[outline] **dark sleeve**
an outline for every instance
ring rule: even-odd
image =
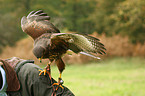
[[[19,81],[20,81],[21,86],[20,90],[20,94],[23,96],[51,96],[54,91],[54,87],[52,86],[51,81],[48,75],[44,76],[44,75],[39,76],[39,71],[37,71],[41,68],[36,65],[32,63],[28,63],[24,65],[20,68],[20,69],[18,73],[17,73]],[[74,95],[69,89],[64,86],[63,85],[64,89],[59,88],[56,93],[56,96],[74,96]],[[53,83],[56,82],[53,78],[52,81]]]

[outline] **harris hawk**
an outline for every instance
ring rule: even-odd
[[[44,71],[44,76],[47,72],[47,69],[50,68],[50,65],[54,60],[59,70],[60,75],[58,80],[59,86],[63,82],[61,78],[61,75],[64,69],[65,69],[65,65],[61,57],[64,54],[69,50],[71,50],[75,53],[79,53],[99,59],[100,58],[95,55],[98,54],[105,54],[105,50],[106,50],[104,46],[100,41],[100,40],[94,37],[84,34],[65,33],[60,33],[60,32],[50,21],[49,22],[50,18],[45,12],[44,14],[42,10],[38,10],[40,11],[33,11],[29,13],[27,17],[25,16],[23,16],[21,20],[21,24],[22,30],[34,39],[34,44],[33,53],[39,60],[48,58],[50,62],[47,65],[43,71],[41,71],[39,75],[41,75]]]

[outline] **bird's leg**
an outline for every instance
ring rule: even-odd
[[[60,86],[63,90],[64,88],[62,86],[62,85],[64,82],[61,77],[62,75],[63,70],[65,69],[65,65],[62,59],[60,58],[62,57],[58,57],[55,61],[59,70],[60,75],[59,73],[58,83],[54,83],[53,85],[57,85],[59,86],[55,89],[57,90]]]
[[[58,82],[61,86],[64,82],[61,77],[62,73],[59,74]]]
[[[48,75],[50,75],[50,66],[51,62],[49,62],[45,68],[43,69],[45,70],[38,70],[40,71],[39,75],[41,75],[43,72],[45,76],[47,72]]]

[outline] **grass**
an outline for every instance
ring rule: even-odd
[[[83,65],[77,64],[79,65],[66,65],[66,68],[64,72],[63,73],[62,77],[65,82],[64,81],[64,85],[68,87],[76,96],[145,96],[145,59],[143,58],[116,58],[114,59],[106,60],[102,62],[96,63],[92,63]],[[52,75],[57,81],[57,77],[59,76],[57,67],[56,66],[52,66]]]

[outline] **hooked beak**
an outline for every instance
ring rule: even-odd
[[[40,59],[39,57],[39,62],[42,63],[42,59],[43,57],[42,55]]]

